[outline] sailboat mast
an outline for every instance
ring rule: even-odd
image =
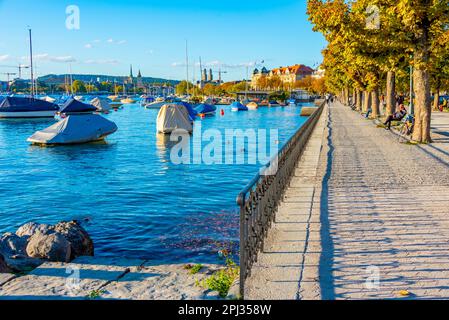
[[[186,70],[187,76],[186,80],[187,82],[186,87],[187,85],[187,95],[189,95],[189,67],[188,50],[188,42],[186,39]]]
[[[73,93],[73,82],[72,71],[72,67],[70,63],[69,66],[69,73],[70,73],[69,77],[70,91],[73,96],[74,91]]]
[[[249,71],[249,67],[247,64],[246,71],[245,87],[245,100],[248,100],[248,83]]]
[[[32,38],[32,31],[30,27],[29,29],[29,33],[30,51],[30,61],[31,79],[31,96],[33,99],[35,95],[34,78],[33,59]]]

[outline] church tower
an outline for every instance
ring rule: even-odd
[[[130,74],[127,80],[127,83],[131,85],[134,84],[134,80],[133,71],[132,65],[130,65]]]
[[[144,88],[143,79],[142,75],[140,70],[138,71],[137,80],[137,86],[140,90],[140,88]]]

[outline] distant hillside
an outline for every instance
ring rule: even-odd
[[[118,83],[122,83],[128,77],[122,76],[117,76],[97,75],[77,74],[73,74],[72,77],[74,81],[79,80],[85,82],[97,82],[98,79],[101,82],[105,82],[107,81],[112,82],[116,81]],[[44,82],[48,84],[65,84],[65,77],[69,75],[66,74],[58,75],[51,74],[45,76],[39,77],[38,80]],[[146,77],[142,77],[144,83],[169,83],[173,85],[178,85],[179,81],[163,79],[161,78]]]

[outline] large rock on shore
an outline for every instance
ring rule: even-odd
[[[21,237],[15,234],[9,233],[5,233],[4,235],[0,237],[0,252],[9,256],[21,255],[25,255],[26,253],[27,239],[26,237]]]
[[[7,265],[5,260],[2,254],[0,254],[0,273],[9,273],[11,271]]]
[[[29,222],[20,227],[16,232],[16,235],[20,237],[30,237],[37,233],[38,232],[44,234],[48,234],[52,231],[54,227],[50,225],[45,224],[41,224],[34,222]]]
[[[54,230],[56,232],[63,235],[69,242],[71,246],[71,260],[75,259],[81,256],[94,256],[94,248],[93,241],[85,230],[81,227],[77,221],[72,221],[70,222],[62,222],[55,225]]]
[[[57,233],[45,234],[39,232],[31,236],[27,246],[26,251],[29,257],[33,258],[37,258],[47,260],[54,262],[69,262],[71,255],[71,245],[69,241],[61,234]]]
[[[92,240],[88,234],[80,224],[76,221],[62,222],[55,225],[40,224],[33,222],[28,223],[20,227],[15,234],[7,233],[0,237],[0,255],[2,255],[4,264],[11,270],[18,272],[27,272],[35,268],[46,261],[59,262],[69,262],[81,256],[94,256],[94,245]]]

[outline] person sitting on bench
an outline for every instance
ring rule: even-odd
[[[388,127],[385,129],[389,130],[391,129],[391,125],[392,121],[400,121],[407,115],[407,111],[404,105],[402,103],[400,106],[400,111],[397,112],[392,115],[388,116],[384,124],[384,125]]]

